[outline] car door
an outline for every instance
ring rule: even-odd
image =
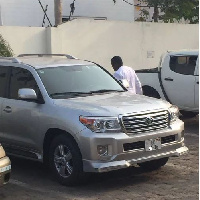
[[[198,112],[199,110],[199,58],[198,58],[196,63],[195,76],[195,107]]]
[[[3,104],[4,100],[5,100],[8,83],[8,79],[9,67],[5,66],[0,66],[0,143],[3,136],[3,119],[2,114],[3,110],[2,107],[3,109]]]
[[[194,75],[197,57],[196,55],[173,55],[169,56],[169,55],[165,58],[164,65],[161,70],[162,80],[163,86],[166,93],[171,103],[177,105],[180,109],[193,110],[194,110],[195,106],[195,97],[194,93],[195,77]]]
[[[17,149],[22,151],[31,150],[33,151],[37,149],[37,145],[35,139],[38,128],[40,111],[40,104],[32,101],[24,100],[18,100],[18,90],[24,88],[30,88],[35,90],[38,95],[39,90],[36,82],[31,72],[26,69],[18,67],[12,67],[11,71],[11,75],[9,85],[9,91],[8,98],[2,102],[2,115],[3,121],[2,119],[3,127],[4,131],[3,140],[7,148],[12,148],[12,150]]]

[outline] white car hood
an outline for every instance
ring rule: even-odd
[[[66,99],[55,99],[54,102],[57,106],[61,106],[62,108],[66,108],[78,111],[81,114],[89,113],[90,115],[97,116],[117,116],[120,114],[125,114],[141,112],[146,111],[165,109],[165,110],[169,108],[171,106],[168,102],[161,100],[149,97],[147,97],[143,95],[134,95],[128,92],[124,92],[120,93],[121,92],[118,93],[100,94],[83,97],[70,98]]]

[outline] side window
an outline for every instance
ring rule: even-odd
[[[34,89],[37,95],[39,94],[39,89],[35,80],[33,76],[28,70],[21,68],[13,67],[12,70],[11,74],[10,91],[10,98],[13,99],[18,99],[18,90],[23,88],[27,88]]]
[[[171,56],[170,61],[170,69],[175,72],[180,74],[189,75],[194,75],[195,68],[196,64],[197,56]]]
[[[0,97],[5,97],[6,93],[5,95],[6,91],[6,87],[8,76],[8,71],[9,67],[6,67],[0,66]]]

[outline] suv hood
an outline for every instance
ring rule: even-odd
[[[65,99],[54,99],[54,104],[55,104],[60,107],[64,108],[65,107],[70,110],[78,110],[80,115],[81,114],[89,114],[95,116],[117,116],[120,114],[125,114],[138,112],[154,110],[163,109],[167,109],[171,106],[168,102],[161,100],[149,97],[147,97],[143,95],[136,95],[132,94],[129,92],[123,92],[121,93],[110,93],[97,94],[89,96],[84,97],[80,97]]]

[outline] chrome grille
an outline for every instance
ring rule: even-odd
[[[169,124],[169,115],[167,110],[162,110],[164,111],[148,112],[147,112],[139,114],[135,114],[124,116],[122,116],[122,123],[128,135],[129,134],[134,134],[148,132],[165,129],[166,128],[168,128]]]

